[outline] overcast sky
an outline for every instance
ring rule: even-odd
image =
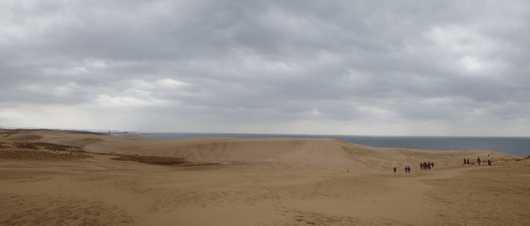
[[[279,133],[304,134],[466,136],[530,136],[530,3],[526,1],[438,1],[333,1],[311,0],[290,1],[186,0],[181,1],[105,0],[76,1],[60,0],[1,0],[0,5],[0,126],[163,132]]]

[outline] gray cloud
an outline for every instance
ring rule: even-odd
[[[110,126],[153,131],[169,130],[185,124],[188,129],[200,123],[212,125],[212,131],[232,132],[230,128],[214,126],[237,124],[239,132],[260,125],[278,126],[303,121],[319,124],[332,123],[345,124],[341,131],[347,131],[347,123],[384,128],[400,124],[404,127],[417,123],[436,122],[455,130],[466,127],[466,135],[484,134],[484,128],[509,127],[515,122],[529,124],[530,68],[526,62],[530,57],[530,47],[527,41],[530,5],[524,1],[442,1],[331,1],[115,1],[88,1],[68,2],[50,1],[5,1],[0,5],[0,124],[16,126],[21,123],[14,115],[19,113],[33,118],[24,109],[28,106],[52,107],[66,111],[84,112],[96,127]],[[122,122],[97,120],[107,113],[109,118],[124,116]],[[78,127],[86,124],[65,124],[59,120],[46,123]],[[423,130],[409,130],[406,135],[421,135]],[[437,135],[452,135],[445,130],[439,130]],[[151,121],[141,119],[157,117]]]

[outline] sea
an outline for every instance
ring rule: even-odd
[[[133,133],[143,137],[161,140],[176,139],[195,137],[227,137],[243,139],[260,138],[332,138],[343,141],[362,145],[383,148],[381,147],[403,148],[432,150],[451,151],[467,149],[479,149],[488,150],[505,153],[518,156],[530,156],[530,137],[475,137],[453,136],[374,136],[330,135],[314,135],[292,134],[260,134],[238,133]]]

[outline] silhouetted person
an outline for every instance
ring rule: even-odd
[[[434,162],[431,162],[431,167],[434,168]]]
[[[394,169],[394,173],[396,173],[397,169],[396,167],[392,168]]]
[[[431,163],[430,160],[427,164],[427,169],[431,169]]]
[[[477,159],[478,166],[479,164],[480,166],[481,161],[479,156]]]
[[[426,171],[427,167],[427,163],[425,161],[423,164],[423,167]]]
[[[466,159],[464,158],[463,166],[464,165],[466,165]]]
[[[467,159],[467,163],[469,166],[469,159]]]
[[[423,169],[423,163],[420,163],[420,169]]]
[[[411,169],[412,168],[408,167],[408,173],[410,174]]]
[[[491,159],[489,155],[488,156],[488,165],[491,169]]]

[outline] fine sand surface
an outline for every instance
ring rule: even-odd
[[[327,138],[315,139],[273,138],[269,139],[193,138],[165,141],[142,138],[132,135],[121,136],[75,133],[64,131],[24,131],[0,130],[0,225],[244,225],[530,225],[530,159],[486,150],[443,151],[368,147]],[[429,170],[420,170],[419,163],[433,160],[436,168]],[[475,164],[477,156],[486,161],[488,153],[493,158],[493,165],[490,169],[486,163]],[[407,163],[412,167],[411,174],[405,174],[404,167]],[[472,165],[461,166],[464,158],[469,158]],[[398,171],[394,174],[391,165],[397,165]]]

